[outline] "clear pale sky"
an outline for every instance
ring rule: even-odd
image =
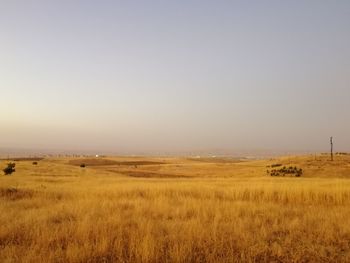
[[[117,153],[136,152],[152,153],[205,150],[248,151],[263,149],[278,151],[328,151],[330,135],[335,136],[336,151],[350,151],[350,1],[106,1],[60,1],[2,0],[0,7],[0,147],[40,148],[112,151]]]

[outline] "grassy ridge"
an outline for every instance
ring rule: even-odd
[[[326,157],[304,157],[245,162],[201,162],[183,159],[152,160],[166,164],[139,166],[112,165],[81,168],[68,163],[72,160],[65,159],[40,161],[37,167],[28,162],[24,161],[17,163],[17,172],[11,176],[0,176],[0,259],[5,262],[204,262],[269,262],[274,261],[295,262],[350,262],[350,198],[349,161],[345,155],[334,164],[327,161]],[[277,178],[265,175],[266,167],[278,161],[284,165],[295,164],[305,169],[305,178],[286,177]],[[182,175],[182,178],[156,178],[127,176],[127,171],[173,175]],[[114,158],[115,161],[125,162],[130,160]],[[331,178],[325,178],[328,171]]]

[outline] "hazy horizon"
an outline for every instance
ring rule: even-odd
[[[0,122],[0,148],[52,149],[130,153],[160,153],[201,151],[244,152],[266,150],[273,152],[323,152],[329,150],[329,136],[335,137],[335,151],[350,151],[350,1],[234,1],[42,1],[15,1],[0,2]]]

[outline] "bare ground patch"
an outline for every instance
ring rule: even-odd
[[[243,160],[234,158],[223,158],[209,157],[205,157],[203,158],[187,158],[187,160],[198,162],[207,163],[218,163],[222,164],[237,163],[243,162]]]
[[[162,162],[148,161],[117,161],[109,159],[101,159],[95,158],[97,159],[90,158],[92,159],[81,159],[71,160],[70,159],[69,164],[77,166],[81,166],[79,165],[84,164],[87,166],[108,166],[112,165],[129,166],[156,165],[167,164]]]
[[[120,174],[126,175],[131,177],[144,178],[193,178],[193,176],[188,176],[176,174],[169,174],[151,172],[143,171],[125,171],[111,170],[107,170],[107,171]]]
[[[117,162],[113,160],[108,159],[104,159],[96,158],[97,159],[92,158],[90,159],[79,159],[71,160],[70,159],[69,164],[77,166],[79,166],[82,164],[84,164],[88,166],[99,166],[116,165],[117,163]]]

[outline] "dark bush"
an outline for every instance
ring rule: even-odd
[[[11,175],[14,171],[15,173],[15,168],[16,164],[14,163],[8,163],[7,167],[4,169],[3,168],[3,172],[6,174],[4,175]]]
[[[282,166],[282,164],[272,164],[271,167],[273,168]]]
[[[87,166],[85,164],[81,164],[80,166],[81,168],[85,168]]]
[[[303,174],[303,170],[301,168],[299,169],[296,167],[291,167],[293,166],[288,167],[288,168],[284,166],[284,167],[279,169],[275,169],[271,170],[272,171],[267,170],[267,174],[271,175],[272,176],[284,176],[289,175],[297,177],[299,177]]]
[[[31,164],[36,165],[38,164],[38,162],[34,162]]]
[[[282,166],[282,164],[278,163],[274,164],[272,164],[265,167],[269,168],[273,168]]]

